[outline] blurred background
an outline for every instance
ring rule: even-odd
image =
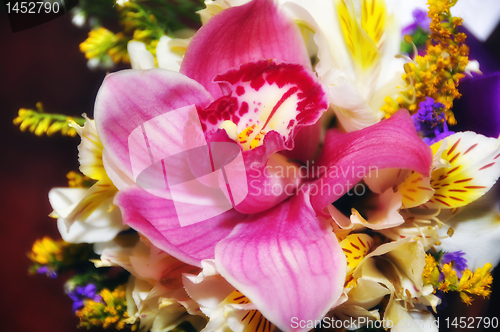
[[[78,137],[63,137],[57,133],[51,137],[38,137],[30,133],[22,133],[12,122],[20,108],[34,108],[37,102],[42,101],[47,112],[61,113],[76,116],[86,113],[92,117],[94,99],[106,72],[100,70],[92,71],[87,68],[85,56],[79,52],[79,44],[87,38],[88,30],[75,27],[71,22],[71,15],[64,15],[54,20],[27,30],[13,33],[3,5],[0,9],[0,98],[1,103],[0,140],[2,185],[0,204],[1,213],[0,230],[0,325],[0,331],[20,332],[35,331],[69,332],[78,330],[76,326],[78,321],[71,311],[72,300],[64,293],[63,284],[64,278],[50,279],[42,275],[28,276],[30,262],[26,255],[35,240],[46,235],[59,239],[55,220],[47,217],[51,211],[47,194],[52,187],[67,186],[66,173],[78,169],[77,153]],[[468,308],[457,296],[448,297],[448,306],[441,314],[441,330],[446,331],[443,321],[445,317],[477,316],[500,317],[500,272],[498,272],[490,300],[475,299],[473,306]],[[484,44],[491,60],[500,65],[500,30],[498,26]]]

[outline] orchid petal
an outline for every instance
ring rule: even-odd
[[[292,150],[288,151],[282,151],[281,153],[289,159],[292,160],[300,160],[303,164],[307,164],[314,160],[317,155],[320,146],[322,131],[322,119],[321,119],[312,125],[300,128],[294,140],[294,146]]]
[[[214,258],[214,248],[216,244],[230,233],[237,222],[245,217],[232,209],[216,217],[208,218],[202,222],[182,227],[179,222],[177,207],[173,201],[154,196],[138,186],[133,186],[122,190],[115,196],[115,204],[119,206],[122,212],[124,222],[147,237],[155,246],[180,260],[192,265],[199,266],[202,259]],[[191,210],[192,215],[203,215],[206,211],[207,207],[194,204],[186,204],[185,210]]]
[[[205,0],[206,8],[201,10],[197,12],[200,16],[202,24],[205,25],[208,21],[210,19],[217,14],[224,10],[228,8],[242,5],[247,3],[252,0]]]
[[[309,202],[306,194],[300,194],[264,213],[251,215],[247,220],[238,224],[230,235],[216,246],[216,266],[221,275],[246,296],[266,318],[282,330],[289,330],[292,317],[308,320],[321,319],[337,301],[342,294],[346,271],[346,259],[331,229],[318,220]]]
[[[116,166],[107,170],[111,179],[122,177],[112,174],[113,170],[117,169],[130,179],[134,179],[129,152],[134,153],[134,151],[129,151],[129,136],[136,128],[140,128],[144,123],[168,112],[191,105],[202,107],[208,106],[211,101],[211,97],[205,89],[196,82],[177,73],[159,69],[154,69],[146,71],[124,70],[107,76],[98,93],[95,108],[95,116],[97,127],[97,131],[104,147],[108,163]],[[182,129],[184,124],[173,123],[173,127],[178,126]],[[178,142],[182,138],[179,138],[174,142]],[[146,154],[143,158],[150,158]]]
[[[231,201],[236,210],[242,213],[251,214],[264,211],[276,205],[295,193],[296,188],[301,184],[301,171],[297,163],[290,161],[284,156],[275,152],[284,149],[283,139],[276,132],[272,131],[265,136],[263,145],[257,147],[251,150],[243,151],[244,164],[232,162],[224,166],[225,173],[219,173],[219,185],[228,201]],[[236,144],[227,134],[228,129],[224,130],[219,130],[212,136],[210,144],[222,142]],[[227,154],[227,148],[222,151],[224,155]],[[212,157],[214,152],[212,148]]]
[[[288,149],[292,149],[292,141],[298,129],[302,127],[315,124],[328,107],[328,100],[322,85],[312,72],[300,65],[294,64],[277,64],[272,60],[261,60],[256,62],[247,63],[236,69],[232,69],[215,77],[214,81],[219,83],[223,92],[231,93],[231,102],[235,104],[228,112],[227,117],[231,116],[231,121],[236,124],[242,146],[246,151],[262,143],[262,138],[257,138],[269,131],[275,131],[281,135]],[[220,121],[212,124],[219,128],[221,121],[228,120],[219,108],[206,114],[207,120],[211,120],[218,116]]]
[[[332,130],[327,133],[323,152],[320,156],[316,165],[326,167],[327,171],[322,177],[314,183],[315,188],[312,194],[312,204],[318,212],[343,195],[371,171],[375,169],[396,168],[411,169],[423,174],[429,174],[432,158],[431,149],[421,141],[416,132],[412,121],[407,111],[401,110],[389,119],[359,131],[345,134]]]
[[[378,169],[371,171],[368,175],[363,178],[363,180],[370,190],[375,193],[380,194],[384,193],[387,189],[392,188],[399,185],[409,176],[411,172],[407,170],[387,168],[385,169]]]
[[[301,184],[300,169],[297,163],[291,162],[285,157],[276,153],[269,156],[269,153],[273,151],[273,147],[279,145],[275,142],[282,139],[275,133],[273,132],[265,138],[264,145],[253,150],[244,152],[245,164],[247,171],[248,181],[244,185],[249,187],[238,189],[237,185],[231,185],[231,189],[241,191],[246,189],[249,193],[242,202],[235,206],[236,210],[242,213],[256,213],[264,211],[276,205],[295,193],[296,188]]]
[[[237,67],[246,62],[257,61],[261,59],[273,59],[277,62],[297,63],[310,68],[310,61],[302,37],[298,28],[277,5],[273,0],[255,0],[245,5],[229,8],[218,14],[211,19],[199,30],[187,49],[181,68],[181,73],[199,82],[217,99],[223,95],[218,85],[212,81],[215,76],[226,71],[231,68]],[[201,57],[205,61],[200,61]]]

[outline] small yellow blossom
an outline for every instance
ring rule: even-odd
[[[430,28],[431,35],[427,42],[427,51],[425,56],[416,55],[415,60],[404,65],[405,72],[403,78],[407,85],[407,89],[401,92],[399,97],[386,97],[386,103],[382,108],[388,118],[401,108],[405,108],[412,113],[418,112],[418,104],[431,96],[435,101],[443,104],[447,121],[451,125],[456,124],[456,120],[451,110],[454,99],[461,96],[457,88],[460,79],[464,77],[464,73],[467,66],[469,49],[465,44],[466,34],[457,32],[458,26],[462,25],[462,19],[451,15],[450,10],[455,4],[456,0],[428,0],[429,11],[428,15],[431,20]]]
[[[38,263],[42,265],[46,265],[55,260],[61,262],[63,259],[63,253],[62,246],[64,245],[64,241],[55,241],[50,238],[46,236],[42,239],[38,239],[33,245],[32,249],[32,253],[29,254],[30,259],[34,262]]]
[[[491,263],[486,263],[483,268],[479,268],[473,273],[467,269],[464,272],[462,277],[459,282],[456,290],[461,292],[461,296],[465,303],[469,304],[472,299],[465,294],[465,292],[471,294],[488,298],[491,293],[490,287],[493,281],[490,271],[492,267]],[[468,300],[468,302],[464,300],[464,298]]]
[[[112,291],[106,288],[100,291],[100,296],[102,297],[102,301],[98,302],[91,300],[86,300],[83,308],[75,313],[80,320],[80,327],[90,328],[94,326],[101,327],[105,329],[112,328],[119,330],[123,329],[127,326],[128,318],[125,285],[120,285]],[[135,330],[133,326],[131,330]]]
[[[31,109],[21,108],[18,113],[18,116],[12,121],[15,125],[19,126],[20,130],[24,131],[28,130],[38,136],[46,135],[50,136],[59,131],[62,135],[74,137],[76,134],[76,130],[68,125],[69,121],[81,123],[83,119],[59,114],[44,113],[42,102],[38,102],[36,105],[36,109]]]
[[[436,285],[439,280],[439,272],[438,265],[436,261],[432,255],[428,254],[426,254],[426,259],[425,257],[426,263],[423,273],[423,279],[425,284],[427,284]]]
[[[80,44],[80,51],[84,53],[87,59],[100,58],[108,56],[116,63],[122,62],[129,63],[129,59],[126,47],[128,41],[123,33],[114,34],[114,33],[102,27],[90,31],[87,39]]]
[[[456,272],[453,268],[451,263],[441,265],[435,260],[433,256],[426,254],[426,264],[422,275],[424,283],[433,285],[436,289],[446,293],[449,291],[454,291],[459,292],[462,301],[468,305],[472,303],[473,299],[470,295],[475,295],[487,298],[490,296],[491,292],[490,288],[493,281],[490,271],[493,266],[489,263],[485,264],[482,268],[478,268],[475,273],[468,269],[465,269],[459,279]],[[442,276],[442,281],[439,281],[441,272]]]

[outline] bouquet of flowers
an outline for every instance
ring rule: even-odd
[[[489,298],[493,267],[499,262],[498,187],[494,186],[500,174],[499,116],[468,104],[455,108],[462,82],[473,92],[481,86],[479,63],[470,59],[461,19],[450,13],[457,0],[428,0],[428,12],[414,11],[415,22],[402,30],[395,11],[383,0],[205,0],[102,1],[82,0],[73,12],[73,23],[91,27],[88,38],[80,46],[91,68],[132,67],[107,74],[97,94],[93,112],[77,117],[46,113],[40,103],[35,110],[21,109],[14,123],[37,134],[80,135],[79,170],[68,174],[69,188],[52,188],[49,198],[62,240],[44,238],[33,244],[31,272],[56,277],[65,273],[68,277],[65,287],[81,326],[151,331],[308,331],[317,328],[344,330],[438,331],[436,316],[446,292],[456,292],[468,306],[477,297]],[[481,132],[481,125],[470,128],[471,120],[489,113],[489,132]],[[115,19],[123,30],[116,33],[103,27]],[[480,326],[499,326],[495,317]]]

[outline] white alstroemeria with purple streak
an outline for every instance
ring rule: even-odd
[[[211,18],[198,32],[189,45],[179,73],[159,69],[123,71],[107,76],[96,99],[95,115],[97,127],[104,149],[104,167],[119,191],[115,199],[123,214],[124,222],[147,237],[155,246],[186,263],[201,267],[202,259],[215,259],[216,269],[225,280],[244,295],[266,319],[284,331],[292,330],[291,319],[308,320],[320,319],[337,303],[342,294],[346,273],[346,259],[329,221],[316,215],[326,214],[323,209],[351,189],[364,175],[351,171],[350,167],[405,168],[425,174],[429,172],[432,156],[430,149],[419,139],[408,113],[403,110],[390,119],[355,133],[346,134],[333,130],[327,134],[325,146],[316,165],[325,171],[310,178],[283,175],[276,170],[297,170],[301,164],[286,158],[293,156],[304,162],[311,159],[319,144],[318,121],[330,104],[323,86],[313,73],[302,37],[294,22],[272,0],[256,0],[247,4],[227,9]],[[157,157],[192,146],[203,146],[221,142],[236,147],[243,159],[245,171],[233,181],[221,178],[200,181],[209,188],[219,188],[229,199],[242,191],[248,194],[225,212],[181,228],[177,203],[195,217],[209,215],[212,208],[205,200],[187,190],[174,202],[172,188],[143,188],[136,183],[138,178],[133,165],[165,165]],[[190,155],[191,160],[182,171],[195,173],[207,162]],[[197,114],[202,131],[186,131],[186,120]],[[282,187],[282,191],[265,191],[266,187]],[[140,127],[145,135],[130,135]],[[166,133],[165,127],[174,128]]]

